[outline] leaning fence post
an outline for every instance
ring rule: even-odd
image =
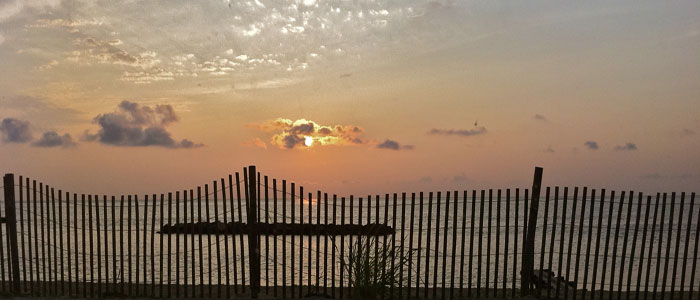
[[[15,202],[14,179],[14,174],[5,174],[4,179],[4,186],[5,208],[7,231],[10,242],[11,273],[12,279],[12,290],[14,294],[20,294],[20,284],[19,261],[17,237],[17,228]]]
[[[534,272],[534,242],[537,220],[538,208],[543,169],[540,167],[535,167],[535,170],[532,189],[532,196],[527,226],[527,232],[526,239],[523,244],[522,259],[521,282],[521,296],[529,295],[532,282],[531,278]]]
[[[256,205],[257,199],[257,187],[256,178],[257,174],[256,167],[252,165],[248,167],[248,172],[249,198],[247,202],[247,216],[248,228],[250,228],[248,235],[248,239],[250,259],[249,258],[250,266],[249,270],[251,289],[251,297],[256,300],[260,289],[260,251],[258,243],[257,220],[256,221],[257,213],[257,209]]]

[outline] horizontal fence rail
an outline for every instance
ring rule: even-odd
[[[343,196],[308,190],[290,181],[270,178],[251,167],[195,188],[158,194],[117,196],[69,193],[23,176],[4,175],[0,233],[0,293],[33,296],[199,298],[261,297],[266,298],[301,298],[313,295],[334,298],[402,298],[407,299],[518,298],[526,294],[560,299],[700,299],[700,285],[697,274],[700,209],[693,193],[663,193],[648,195],[636,192],[541,186],[541,170],[531,189],[492,189]]]

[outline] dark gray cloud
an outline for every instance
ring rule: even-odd
[[[629,142],[624,145],[619,145],[615,147],[615,150],[622,151],[630,151],[637,150],[637,148],[636,144]]]
[[[586,141],[584,144],[587,148],[591,150],[595,150],[599,149],[599,146],[597,142],[593,141]]]
[[[70,134],[67,133],[63,135],[59,135],[56,131],[49,131],[44,133],[40,139],[32,144],[33,146],[50,148],[51,147],[72,147],[76,145],[76,144]]]
[[[22,120],[11,118],[4,118],[0,124],[0,134],[2,134],[2,140],[7,143],[25,143],[31,141],[32,137],[31,130],[29,125],[29,121]]]
[[[689,135],[694,135],[695,133],[696,132],[690,129],[685,128],[683,129],[682,130],[683,134],[686,135],[691,136]]]
[[[388,139],[385,140],[385,141],[377,145],[377,148],[382,149],[397,150],[413,150],[415,146],[411,145],[402,145],[395,141]]]
[[[434,128],[429,131],[428,134],[433,135],[447,135],[468,136],[472,136],[486,133],[486,128],[484,127],[477,127],[473,129],[438,129]]]
[[[550,146],[547,147],[549,148],[544,149],[543,152],[548,153],[555,153],[555,150]]]
[[[177,141],[172,138],[171,133],[164,127],[179,120],[173,109],[170,105],[143,106],[137,103],[127,101],[123,101],[118,105],[119,110],[116,112],[101,114],[95,117],[94,122],[100,126],[99,131],[95,134],[86,133],[84,139],[88,141],[98,141],[104,144],[119,146],[160,146],[170,148],[191,148],[203,146],[202,144],[195,143],[187,139]]]
[[[532,117],[536,120],[543,121],[547,121],[548,119],[544,116],[540,114],[536,114]]]

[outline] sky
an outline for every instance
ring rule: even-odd
[[[296,182],[307,188],[341,195],[448,190],[526,188],[531,185],[534,166],[544,167],[544,185],[658,192],[700,192],[700,3],[696,1],[552,1],[299,0],[279,1],[262,0],[160,1],[0,0],[0,171],[31,177],[66,191],[99,194],[143,194],[180,190],[211,182],[252,164],[269,177]]]

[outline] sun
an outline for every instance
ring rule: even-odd
[[[309,136],[305,136],[304,139],[304,145],[308,147],[310,147],[313,143],[313,138]]]

